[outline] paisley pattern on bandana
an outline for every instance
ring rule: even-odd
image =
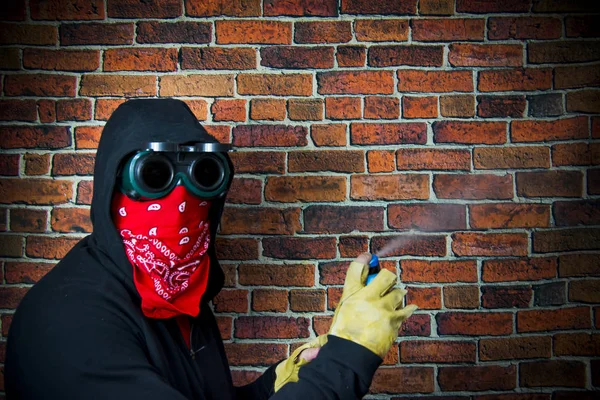
[[[155,318],[166,318],[183,314],[194,316],[199,312],[199,300],[206,289],[210,261],[207,253],[210,243],[209,215],[210,202],[198,198],[191,194],[182,186],[178,186],[164,198],[147,201],[135,201],[120,193],[115,194],[112,204],[113,221],[121,236],[126,254],[134,269],[134,281],[142,299],[142,309],[146,315]]]

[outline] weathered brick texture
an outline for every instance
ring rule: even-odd
[[[600,8],[597,1],[513,0],[17,0],[0,4],[0,289],[0,372],[13,312],[29,288],[43,277],[93,227],[90,218],[95,154],[105,122],[119,105],[132,98],[173,97],[183,100],[211,135],[236,149],[230,153],[236,173],[214,244],[227,280],[213,304],[236,385],[248,383],[314,335],[327,333],[340,298],[348,263],[362,252],[378,252],[395,239],[398,246],[381,259],[382,267],[395,273],[419,309],[404,325],[371,384],[372,399],[521,400],[597,399],[600,388],[600,142]]]

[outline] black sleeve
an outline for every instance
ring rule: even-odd
[[[350,399],[361,398],[368,392],[374,373],[383,361],[380,357],[366,348],[355,343],[329,334],[327,344],[321,349],[317,357],[310,363],[300,369],[298,382],[286,384],[269,399],[276,400],[313,399],[317,400],[342,399]]]
[[[274,384],[276,377],[275,369],[277,364],[274,364],[265,371],[260,377],[250,384],[235,388],[236,399],[243,400],[265,400],[270,398],[274,392]]]

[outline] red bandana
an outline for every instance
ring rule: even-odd
[[[136,201],[119,192],[115,193],[112,204],[112,215],[114,223],[122,238],[127,256],[134,267],[134,282],[142,300],[142,311],[148,318],[169,318],[184,314],[194,317],[199,313],[200,299],[207,287],[210,260],[207,252],[210,242],[210,233],[208,219],[211,202],[204,201],[191,194],[182,186],[177,186],[168,195],[159,199],[147,201]]]

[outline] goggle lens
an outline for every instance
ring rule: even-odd
[[[213,190],[221,184],[224,178],[224,170],[222,165],[219,161],[212,157],[204,157],[195,162],[192,168],[192,176],[194,180],[198,185],[206,190]]]
[[[139,174],[142,183],[151,191],[161,191],[167,188],[173,179],[173,170],[168,160],[160,156],[150,156],[144,162],[140,163]]]

